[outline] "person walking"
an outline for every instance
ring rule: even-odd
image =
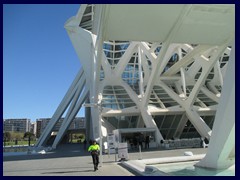
[[[150,138],[147,134],[145,141],[145,148],[148,149],[149,149],[149,146]]]
[[[141,133],[140,133],[138,142],[140,147],[141,147],[142,150],[143,148],[144,135]]]
[[[86,139],[83,141],[84,147],[84,151],[86,151],[87,140]]]
[[[99,158],[100,147],[99,146],[96,142],[95,139],[93,142],[92,140],[92,145],[89,146],[88,150],[91,154],[93,162],[94,167],[94,171],[98,170]]]

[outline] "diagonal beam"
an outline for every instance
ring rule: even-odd
[[[83,74],[83,69],[81,68],[75,78],[68,90],[58,107],[55,112],[47,126],[44,130],[37,142],[35,146],[38,147],[43,146],[50,135],[51,132],[55,125],[61,117],[62,115],[65,111],[72,99],[77,89],[77,85],[81,78],[82,78]]]
[[[143,52],[143,49],[142,52],[142,57],[141,55],[142,59],[142,65],[144,74],[143,81],[143,88],[144,86],[148,80],[150,76],[150,70],[149,65],[147,61],[148,61],[146,57]]]
[[[213,56],[207,61],[202,61],[202,72],[200,76],[190,94],[187,100],[185,101],[184,106],[185,109],[188,117],[189,117],[189,119],[194,126],[201,135],[203,137],[210,138],[212,130],[211,132],[211,130],[208,126],[202,119],[193,107],[193,104],[200,90],[200,89],[203,85],[204,84],[208,74],[212,68],[218,60],[222,54],[225,50],[227,46],[228,42],[219,47],[218,48]]]
[[[61,139],[62,139],[64,134],[72,121],[76,116],[78,112],[88,95],[89,91],[89,89],[85,87],[84,91],[81,96],[78,102],[74,107],[74,108],[69,115],[70,116],[66,119],[64,119],[65,123],[61,126],[52,146],[53,148],[57,148],[56,147],[59,143]]]
[[[143,99],[143,106],[146,107],[149,100],[150,94],[154,85],[156,80],[159,76],[163,70],[165,66],[163,66],[167,63],[167,59],[166,57],[168,49],[171,48],[170,45],[182,24],[187,15],[191,9],[192,5],[186,5],[183,9],[177,21],[169,33],[166,39],[163,43],[162,47],[159,54],[153,67],[153,69],[149,79],[147,87],[144,98]],[[165,56],[165,60],[164,58]]]
[[[163,44],[162,48],[159,55],[155,61],[153,61],[152,66],[153,68],[150,77],[149,76],[147,87],[143,98],[143,102],[142,105],[146,107],[148,103],[151,92],[154,85],[157,79],[160,75],[160,72],[162,72],[167,63],[176,47],[176,45]]]
[[[223,45],[217,48],[216,52],[209,60],[201,61],[202,67],[202,72],[190,94],[187,100],[186,101],[189,105],[189,107],[194,103],[195,99],[199,92],[201,87],[203,86],[208,75],[211,70],[222,54],[225,50],[226,48],[226,44]]]
[[[153,64],[154,60],[158,59],[157,58],[157,57],[154,52],[150,52],[150,48],[148,46],[145,42],[142,42],[139,44],[144,53],[149,59]]]
[[[206,88],[207,87],[201,87],[201,89],[200,90],[208,97],[214,101],[218,103],[219,101],[219,97],[218,97],[213,93]]]
[[[144,94],[143,79],[142,63],[143,58],[142,58],[143,56],[142,51],[139,45],[138,48],[138,63],[139,77],[140,80],[139,83],[140,94],[141,98],[142,98]]]
[[[150,112],[147,108],[142,108],[142,107],[138,98],[135,92],[123,81],[121,83],[122,88],[123,86],[125,90],[126,90],[130,97],[135,103],[139,110],[140,108],[141,112],[142,118],[147,128],[148,127],[154,127],[156,130],[156,141],[159,145],[161,139],[163,139],[163,138],[153,118],[152,117],[151,113]]]
[[[199,45],[195,48],[189,53],[185,56],[179,61],[176,63],[163,74],[163,75],[170,76],[175,74],[179,71],[181,67],[185,67],[186,66],[194,61],[194,57],[201,54],[205,51],[210,47],[212,46],[206,45]]]
[[[110,64],[109,64],[106,56],[105,53],[102,53],[102,61],[101,65],[102,65],[105,76],[105,78],[108,78],[111,73],[111,69]]]
[[[121,75],[126,67],[126,65],[127,65],[129,61],[132,56],[132,55],[136,49],[136,45],[139,43],[135,42],[131,42],[129,46],[126,50],[122,57],[120,59],[117,65],[114,70],[114,74],[115,73],[117,77],[121,77]]]
[[[178,104],[184,108],[187,114],[187,116],[194,126],[199,133],[200,134],[204,137],[209,137],[209,132],[210,134],[211,130],[193,107],[191,109],[188,105],[185,100],[180,99],[180,97],[168,87],[165,83],[161,82],[160,81],[160,86],[166,91],[171,98],[175,100]]]

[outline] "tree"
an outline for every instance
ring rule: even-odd
[[[17,132],[10,132],[11,134],[11,140],[21,140],[24,134],[25,133]]]
[[[30,132],[25,132],[24,134],[24,138],[28,138],[28,144],[30,147],[30,142],[32,137],[34,137],[34,134]]]
[[[4,132],[3,135],[5,141],[10,141],[11,139],[11,133],[9,132]]]
[[[31,132],[25,132],[23,138],[29,138],[30,136],[30,138],[34,137],[34,134]]]

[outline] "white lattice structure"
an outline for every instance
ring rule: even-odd
[[[65,27],[82,65],[81,69],[52,118],[51,122],[39,140],[36,146],[43,146],[48,139],[54,126],[68,108],[66,116],[52,146],[56,147],[65,133],[67,128],[85,102],[96,105],[86,109],[86,118],[89,137],[96,139],[100,135],[100,128],[105,142],[107,133],[111,133],[113,129],[128,128],[155,128],[155,140],[158,145],[162,139],[179,138],[204,137],[211,139],[206,158],[198,165],[216,168],[222,168],[233,163],[230,157],[235,157],[235,115],[235,105],[234,101],[235,93],[234,69],[235,63],[234,45],[235,31],[235,5],[183,5],[179,4],[175,5],[93,5],[81,5],[77,14],[66,22]]]

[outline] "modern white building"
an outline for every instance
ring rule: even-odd
[[[234,163],[235,157],[235,46],[235,5],[227,4],[137,4],[107,4],[103,5],[83,4],[75,16],[71,17],[64,25],[80,60],[82,67],[76,77],[38,142],[36,146],[43,146],[49,137],[54,126],[66,111],[66,115],[58,133],[52,145],[54,149],[59,143],[64,134],[81,107],[85,104],[86,110],[86,124],[89,138],[96,139],[102,136],[104,145],[108,133],[116,132],[121,133],[119,137],[130,138],[140,132],[152,136],[152,146],[160,146],[160,140],[190,138],[206,138],[210,140],[207,156],[199,164],[199,166],[218,168],[224,168]]]

